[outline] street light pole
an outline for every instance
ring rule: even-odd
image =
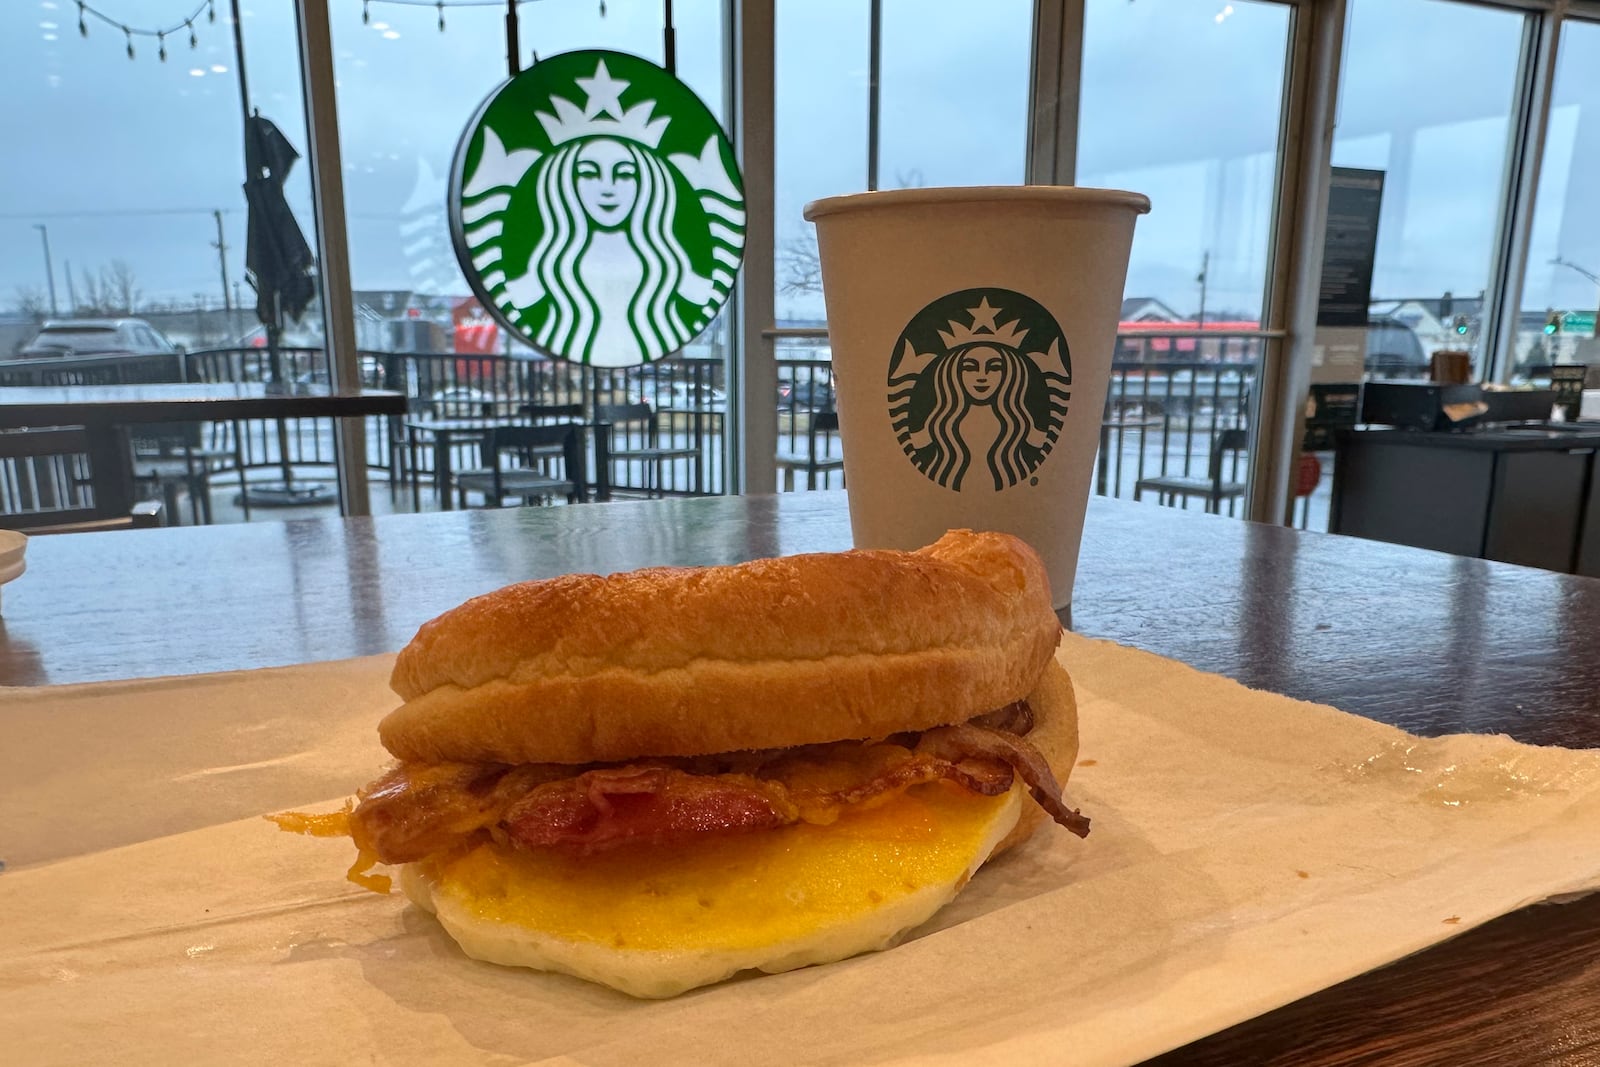
[[[43,224],[34,224],[34,228],[40,231],[46,268],[51,315],[58,316],[58,312],[56,291],[47,226]]]

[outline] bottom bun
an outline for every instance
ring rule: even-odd
[[[991,855],[1023,838],[1037,821],[1037,809],[1020,780],[1007,794],[985,798],[939,783],[915,787],[890,802],[847,815],[831,826],[795,825],[781,829],[712,839],[670,849],[621,850],[582,858],[521,852],[487,843],[462,856],[405,865],[400,883],[411,900],[431,912],[468,955],[484,961],[570,974],[643,998],[664,998],[750,970],[776,973],[890,947],[948,903]],[[1077,742],[1070,679],[1053,663],[1033,696],[1037,725],[1030,737],[1064,781],[1075,757]]]

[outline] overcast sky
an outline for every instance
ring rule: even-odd
[[[165,64],[151,39],[136,39],[133,61],[118,30],[91,20],[87,39],[79,35],[74,0],[6,0],[0,7],[0,146],[0,308],[14,304],[20,288],[45,289],[39,225],[47,226],[61,305],[67,304],[66,275],[125,259],[150,299],[221,302],[214,210],[222,210],[229,281],[242,282],[244,228],[240,107],[227,0],[218,0],[218,21],[197,23],[198,49],[190,50],[185,31],[168,38]],[[1127,292],[1158,297],[1186,315],[1197,309],[1201,260],[1209,254],[1207,310],[1258,315],[1264,278],[1288,19],[1286,8],[1240,0],[1089,0],[1079,181],[1133,188],[1151,195],[1155,210],[1141,222]],[[1334,162],[1388,172],[1375,296],[1474,295],[1487,281],[1520,36],[1521,16],[1434,0],[1355,0]],[[354,285],[465,294],[444,232],[444,178],[461,128],[506,72],[500,9],[448,9],[442,34],[434,10],[373,1],[364,26],[361,0],[331,0]],[[1014,183],[1023,180],[1031,0],[884,0],[880,184]],[[780,246],[806,235],[799,211],[807,199],[866,187],[868,32],[865,0],[778,0],[776,205]],[[1586,37],[1559,76],[1526,306],[1595,306],[1595,286],[1574,270],[1548,264],[1557,255],[1600,273],[1600,212],[1581,193],[1600,161],[1600,72],[1580,61],[1600,46],[1595,27],[1576,27]],[[544,53],[603,46],[661,59],[660,3],[592,0],[543,0],[523,8],[523,46]],[[252,104],[306,150],[290,0],[245,0],[243,24]],[[721,0],[678,0],[678,72],[721,115],[723,98]],[[94,5],[137,26],[168,24],[192,11],[196,0],[94,0]],[[780,316],[821,317],[819,297],[780,295]],[[303,162],[290,185],[291,202],[310,231],[309,187]]]

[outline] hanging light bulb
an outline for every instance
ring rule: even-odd
[[[446,27],[444,12],[444,5],[443,0],[439,0],[436,4],[438,12],[438,29],[441,33],[445,31]]]
[[[192,20],[186,20],[185,24],[189,32],[189,42],[191,49],[196,49],[198,44],[197,37],[192,25]]]
[[[369,0],[363,0],[362,19],[363,25],[367,25],[370,24],[370,15]]]
[[[78,26],[81,36],[88,37],[88,29],[85,18],[85,12],[83,0],[79,0],[78,6],[79,8],[79,15]]]
[[[126,49],[128,58],[132,61],[135,57],[135,51],[132,39],[131,31],[128,27],[124,26],[123,27],[127,42]]]
[[[607,12],[605,0],[600,0],[599,7],[599,13],[601,18],[605,18]]]
[[[158,56],[160,61],[164,63],[167,58],[167,54],[164,43],[165,31],[158,32]]]
[[[215,0],[208,0],[208,21],[212,23],[216,22]]]

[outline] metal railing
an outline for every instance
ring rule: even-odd
[[[1113,497],[1142,496],[1140,483],[1146,479],[1177,477],[1203,479],[1211,475],[1214,450],[1224,429],[1250,429],[1252,397],[1267,337],[1255,331],[1144,330],[1119,333],[1102,421],[1100,452],[1096,463],[1095,492]],[[1221,477],[1229,482],[1244,483],[1249,476],[1249,453],[1231,451],[1222,457]],[[1226,505],[1229,514],[1239,514],[1243,501],[1231,500]]]
[[[516,417],[530,406],[580,405],[589,418],[600,404],[649,403],[657,414],[661,445],[693,446],[695,457],[669,465],[659,490],[671,496],[727,492],[727,394],[722,360],[682,358],[635,368],[599,368],[494,355],[365,351],[360,353],[362,386],[399,390],[408,397],[408,415],[367,419],[368,468],[385,471],[397,496],[410,480],[434,477],[432,447],[408,449],[404,418]],[[1266,338],[1252,331],[1142,330],[1120,333],[1111,371],[1094,482],[1096,493],[1130,497],[1144,477],[1205,476],[1219,430],[1250,427],[1252,396]],[[797,488],[843,486],[842,451],[834,421],[815,416],[836,411],[836,396],[825,328],[791,328],[766,331],[776,355],[779,478]],[[273,359],[265,348],[220,348],[192,352],[182,357],[92,357],[0,363],[0,385],[124,383],[185,380],[218,382],[271,380]],[[285,459],[293,466],[332,468],[335,464],[333,419],[288,419],[280,437],[276,421],[207,426],[213,447],[237,433],[244,467],[277,470]],[[326,382],[328,365],[321,348],[283,348],[278,352],[278,373],[289,382]],[[611,475],[614,490],[643,492],[655,490],[655,471],[639,463],[617,463]],[[617,427],[615,450],[645,445],[645,426]],[[1248,471],[1248,455],[1230,456],[1228,480],[1243,480]],[[476,465],[475,450],[465,444],[453,464]]]
[[[721,360],[687,357],[636,368],[604,368],[486,354],[362,351],[359,355],[362,387],[393,389],[406,395],[408,415],[367,419],[368,468],[388,472],[395,494],[411,479],[431,480],[435,472],[433,448],[408,449],[406,419],[519,418],[531,407],[580,405],[589,421],[600,405],[649,404],[656,416],[658,444],[695,449],[694,457],[665,465],[665,485],[655,486],[654,469],[641,462],[617,460],[610,474],[612,492],[662,492],[668,495],[716,494],[726,491],[726,401],[724,368]],[[270,381],[272,360],[264,348],[222,348],[189,353],[185,364],[191,381]],[[293,465],[330,466],[334,464],[332,419],[285,419],[288,460]],[[289,348],[278,351],[283,381],[324,384],[328,379],[325,353],[318,348]],[[240,429],[247,468],[279,465],[279,437],[275,425],[247,424]],[[648,431],[646,422],[632,422],[612,428],[612,446],[617,452],[645,447]],[[475,446],[467,444],[451,457],[454,466],[476,465]]]

